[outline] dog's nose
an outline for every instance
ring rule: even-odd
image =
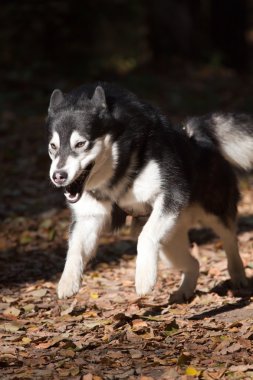
[[[62,170],[58,170],[53,173],[53,179],[55,183],[60,185],[64,183],[66,180],[68,175],[66,174],[68,173]]]

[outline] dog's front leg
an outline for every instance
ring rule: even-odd
[[[70,234],[68,251],[64,270],[58,285],[58,296],[60,299],[72,296],[77,293],[80,287],[84,268],[91,257],[95,254],[99,237],[110,216],[110,204],[100,204],[100,210],[93,209],[93,211],[86,214],[78,215],[73,223]]]
[[[141,296],[142,296],[150,292],[155,286],[157,275],[157,263],[161,241],[168,236],[172,231],[175,225],[177,217],[177,214],[168,212],[163,210],[163,198],[161,197],[156,200],[152,213],[144,226],[138,238],[136,266],[136,274],[135,279],[136,293]]]

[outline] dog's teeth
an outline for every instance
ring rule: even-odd
[[[79,198],[80,194],[78,193],[77,193],[74,195],[73,195],[70,193],[66,191],[64,194],[68,201],[72,202],[72,203],[76,202]]]

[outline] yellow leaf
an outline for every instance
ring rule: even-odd
[[[186,368],[186,370],[185,374],[189,376],[199,376],[201,372],[199,371],[195,368],[191,366],[190,366]]]
[[[33,239],[33,237],[29,231],[24,231],[21,236],[19,240],[20,240],[20,244],[25,245],[31,243]]]
[[[90,293],[90,297],[93,299],[98,299],[99,297],[98,293],[92,292],[94,293]]]
[[[22,339],[22,343],[26,345],[27,344],[31,343],[31,339],[27,337],[23,337]]]

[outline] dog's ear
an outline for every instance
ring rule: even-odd
[[[49,113],[54,111],[55,108],[64,100],[64,96],[61,90],[57,89],[55,89],[52,94],[50,100],[48,111]]]
[[[104,90],[101,86],[97,86],[92,97],[91,101],[94,106],[98,109],[106,109],[107,107],[106,102],[106,98]]]

